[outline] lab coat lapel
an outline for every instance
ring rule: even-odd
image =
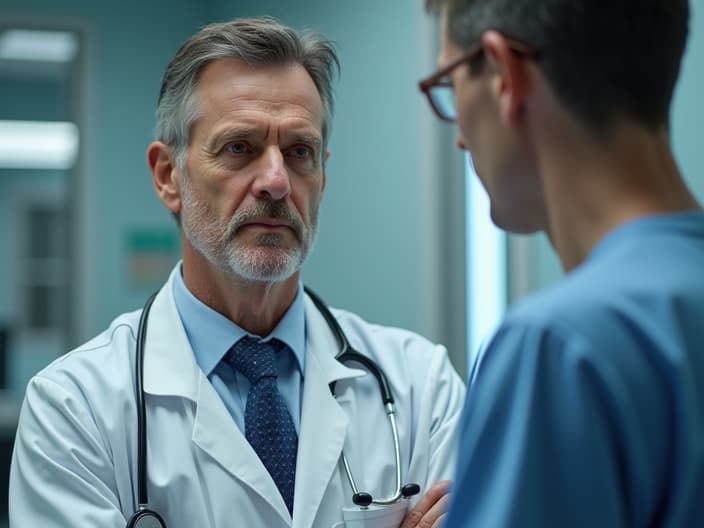
[[[291,518],[285,503],[272,478],[257,455],[228,412],[219,396],[205,376],[203,374],[200,386],[197,411],[193,432],[193,442],[201,449],[220,464],[223,468],[255,492],[275,510],[287,525]]]
[[[185,397],[192,401],[196,401],[200,372],[174,301],[172,291],[173,274],[178,272],[178,266],[167,282],[157,295],[153,303],[148,319],[144,358],[144,389],[146,394],[177,396]]]
[[[334,359],[339,347],[327,324],[310,299],[306,296],[305,303],[307,339],[302,410],[296,476],[293,527],[307,527],[312,526],[324,495],[339,461],[348,427],[348,417],[330,392],[329,385],[332,381],[365,375],[364,371],[346,367]]]
[[[265,467],[233,420],[219,396],[197,364],[176,308],[172,293],[173,274],[178,272],[177,266],[169,280],[156,297],[150,314],[145,349],[149,351],[144,358],[144,387],[147,394],[187,398],[196,404],[196,411],[192,432],[192,441],[203,451],[234,477],[260,495],[282,518],[286,524],[290,523],[290,515],[284,501]]]

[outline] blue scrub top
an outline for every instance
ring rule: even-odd
[[[704,526],[704,216],[703,212],[648,217],[621,226],[602,240],[584,263],[556,285],[518,304],[500,326],[473,369],[465,403],[454,492],[447,527],[595,528],[664,526],[679,527]]]

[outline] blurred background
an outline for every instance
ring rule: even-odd
[[[21,398],[28,379],[49,362],[102,330],[119,313],[140,308],[147,296],[159,286],[179,257],[178,236],[172,219],[155,197],[144,154],[152,136],[155,105],[163,70],[181,42],[206,23],[242,16],[270,14],[293,26],[317,29],[336,41],[342,64],[325,195],[317,244],[302,276],[331,305],[354,310],[371,321],[409,328],[446,345],[463,378],[477,350],[511,301],[560,278],[559,264],[543,236],[507,237],[489,225],[486,198],[471,172],[471,166],[456,149],[453,129],[436,121],[417,88],[417,81],[434,70],[438,43],[436,22],[424,13],[421,0],[358,0],[354,2],[259,0],[170,0],[126,0],[111,3],[87,0],[0,0],[0,470],[0,527],[6,517],[6,475]],[[700,199],[704,199],[704,142],[700,128],[704,120],[704,4],[695,0],[690,41],[672,115],[674,147],[682,169]]]

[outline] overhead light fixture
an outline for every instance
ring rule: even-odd
[[[78,155],[79,135],[78,127],[72,122],[13,121],[0,120],[0,168],[43,169],[70,169],[74,164]]]
[[[79,46],[78,37],[74,32],[13,29],[0,32],[0,59],[53,62],[66,63],[72,61],[76,57]]]

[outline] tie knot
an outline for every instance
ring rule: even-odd
[[[277,377],[276,369],[275,365],[276,353],[286,345],[276,338],[266,342],[262,342],[256,338],[245,336],[234,344],[227,353],[225,357],[226,362],[248,379],[251,384],[255,384],[260,379],[264,377]]]

